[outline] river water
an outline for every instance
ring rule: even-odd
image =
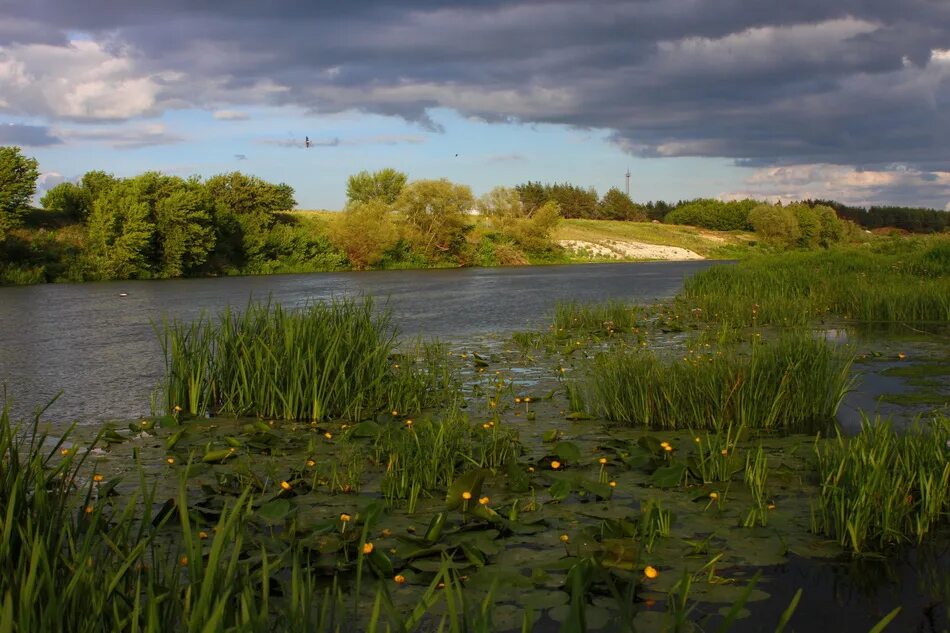
[[[240,308],[252,297],[294,306],[335,297],[372,296],[389,303],[395,325],[403,336],[422,336],[460,342],[475,337],[541,327],[549,321],[557,300],[598,301],[616,299],[647,303],[676,295],[686,277],[715,263],[704,261],[522,267],[332,273],[203,279],[44,285],[0,288],[0,385],[5,385],[14,419],[23,418],[61,393],[44,417],[90,425],[105,419],[129,418],[149,413],[150,397],[163,372],[162,352],[153,325],[165,319],[188,319],[229,306]]]

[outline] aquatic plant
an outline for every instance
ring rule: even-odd
[[[163,390],[167,412],[181,407],[190,415],[220,414],[249,415],[280,419],[323,420],[332,417],[346,417],[357,420],[367,414],[390,409],[417,411],[436,402],[454,385],[437,345],[421,345],[408,354],[394,357],[395,335],[389,325],[389,314],[376,312],[372,299],[360,301],[345,299],[313,304],[295,312],[272,303],[250,303],[243,312],[223,311],[215,320],[205,315],[189,323],[164,323],[159,332],[165,355],[166,368]]]
[[[864,420],[859,434],[850,439],[838,434],[831,442],[816,442],[817,465],[821,481],[821,490],[813,505],[812,530],[835,537],[843,546],[856,553],[881,549],[905,543],[919,543],[938,526],[946,522],[950,506],[950,419],[943,417],[924,425],[916,425],[905,433],[897,433],[888,422]]]
[[[557,336],[581,333],[609,336],[617,333],[628,333],[637,327],[642,314],[642,308],[619,300],[610,300],[599,303],[585,303],[577,301],[558,301],[555,305],[554,319],[551,329]]]
[[[727,322],[735,326],[802,325],[829,317],[866,322],[950,322],[950,262],[946,237],[936,237],[931,239],[903,240],[877,248],[862,247],[840,248],[824,251],[793,252],[753,257],[731,266],[712,267],[687,279],[675,302],[678,313],[693,320]]]
[[[848,352],[805,334],[784,334],[776,342],[766,343],[754,339],[748,350],[730,346],[710,352],[694,353],[679,361],[665,360],[649,350],[614,349],[597,354],[592,362],[584,388],[591,410],[614,422],[668,429],[720,429],[732,424],[750,429],[778,429],[790,432],[814,432],[828,427],[851,384],[849,373],[852,357]]]

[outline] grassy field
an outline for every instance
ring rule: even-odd
[[[713,231],[689,226],[604,220],[567,219],[561,222],[554,236],[558,240],[580,240],[598,243],[607,240],[633,241],[666,246],[673,246],[688,249],[706,258],[732,258],[742,254],[747,248],[748,243],[753,239],[753,234],[748,232],[727,232]]]

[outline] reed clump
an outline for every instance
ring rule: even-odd
[[[555,304],[554,322],[551,327],[555,333],[582,333],[608,336],[618,333],[629,332],[638,327],[639,319],[642,314],[642,309],[638,307],[619,300],[610,300],[599,303],[585,303],[577,301],[560,301]]]
[[[300,310],[289,310],[272,303],[252,303],[241,313],[227,309],[214,318],[204,316],[190,323],[164,323],[160,335],[165,355],[164,402],[169,413],[181,409],[192,415],[219,414],[293,420],[321,420],[340,417],[356,419],[384,409],[415,410],[438,403],[452,382],[444,358],[423,346],[420,358],[393,355],[397,340],[387,312],[377,312],[370,297],[360,301],[344,299],[310,305]]]
[[[861,432],[853,438],[837,437],[829,441],[816,443],[817,464],[821,483],[820,493],[813,505],[812,530],[834,537],[844,547],[854,552],[879,551],[890,546],[920,542],[938,526],[946,523],[950,512],[950,419],[943,417],[934,420],[926,426],[916,425],[906,432],[898,433],[887,422],[863,420]]]
[[[824,251],[791,252],[753,257],[732,266],[713,267],[688,279],[675,302],[678,313],[703,321],[718,321],[740,326],[773,325],[804,325],[816,319],[832,317],[864,322],[949,322],[950,317],[950,240],[942,236],[926,240],[902,240],[875,246],[841,248]]]
[[[632,426],[645,426],[661,429],[701,429],[718,430],[732,425],[752,430],[760,429],[812,433],[825,429],[832,424],[839,404],[852,383],[849,371],[853,358],[849,352],[805,333],[789,333],[768,344],[755,338],[747,348],[732,346],[690,354],[679,360],[667,360],[648,350],[617,349],[599,353],[592,361],[588,379],[583,385],[584,398],[591,410],[611,421]]]

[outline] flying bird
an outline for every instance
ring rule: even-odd
[[[310,142],[309,136],[306,136],[305,139],[305,146],[306,148],[310,148],[312,145],[311,140]]]

